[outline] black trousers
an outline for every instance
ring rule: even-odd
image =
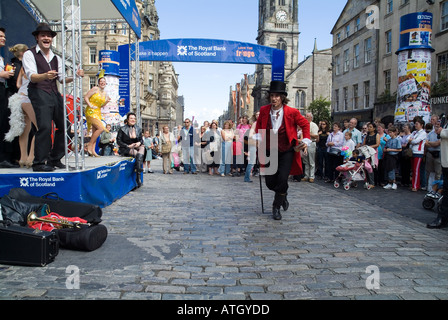
[[[48,161],[59,161],[65,154],[65,139],[64,122],[65,120],[63,107],[63,97],[58,93],[48,93],[40,89],[32,88],[28,88],[28,94],[35,112],[38,130],[35,136],[35,156],[33,165],[40,165],[44,164]],[[56,129],[54,136],[54,141],[52,141],[52,122],[54,122]]]
[[[285,152],[278,152],[278,167],[275,174],[265,176],[265,182],[268,189],[275,192],[276,194],[273,205],[277,207],[281,206],[283,199],[284,198],[278,195],[283,195],[287,193],[289,187],[288,183],[288,179],[291,169],[295,151],[292,149]]]
[[[4,141],[4,137],[10,128],[9,122],[10,110],[8,106],[8,99],[7,90],[4,84],[0,82],[0,162],[7,160],[7,161],[11,161],[13,149],[12,151],[12,143]]]

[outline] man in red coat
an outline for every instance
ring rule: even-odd
[[[257,120],[256,131],[261,141],[259,144],[258,156],[265,175],[266,186],[275,193],[273,204],[273,218],[276,220],[281,220],[280,207],[283,207],[284,211],[288,210],[289,204],[286,197],[288,189],[288,179],[289,175],[298,175],[302,174],[302,168],[300,150],[307,152],[307,145],[311,142],[310,137],[310,125],[306,118],[301,115],[299,111],[286,105],[288,102],[286,88],[286,84],[281,81],[272,81],[270,85],[269,96],[271,104],[261,107],[259,116]],[[299,126],[303,133],[303,140],[299,140],[297,132]],[[269,157],[269,159],[263,157],[265,156]]]

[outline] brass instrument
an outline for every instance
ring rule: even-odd
[[[38,217],[36,212],[32,212],[27,216],[27,221],[28,225],[32,222],[41,222],[55,224],[55,228],[57,229],[68,228],[81,228],[81,226],[86,224],[84,224],[79,222],[70,221],[65,219],[60,219],[49,217]]]

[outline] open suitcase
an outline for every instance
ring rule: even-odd
[[[20,201],[32,203],[38,203],[47,204],[50,208],[51,212],[55,212],[65,217],[78,217],[88,221],[88,223],[97,224],[101,222],[102,210],[99,206],[92,204],[63,200],[55,193],[46,194],[40,197],[30,195],[26,190],[19,188],[14,188],[9,191],[9,196]]]
[[[48,205],[50,211],[58,214],[64,217],[78,217],[87,221],[88,225],[73,229],[69,228],[55,229],[54,231],[58,239],[60,248],[84,251],[92,251],[98,249],[105,241],[108,235],[107,228],[101,224],[102,208],[96,205],[71,201],[62,200],[56,193],[47,194],[41,197],[33,196],[21,188],[12,188],[7,196],[23,202],[44,204]]]
[[[54,261],[59,252],[59,241],[57,235],[53,232],[37,230],[13,224],[9,225],[0,222],[0,264],[34,266],[45,266]]]

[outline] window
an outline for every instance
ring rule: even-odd
[[[393,0],[387,0],[386,11],[386,13],[392,13],[393,11]]]
[[[110,26],[110,34],[117,34],[117,32],[118,28],[116,23],[111,23]]]
[[[359,52],[360,54],[359,44],[356,44],[354,47],[354,68],[358,68],[359,66]]]
[[[349,51],[348,49],[344,51],[344,72],[348,72],[349,70],[350,60],[349,55]]]
[[[113,51],[117,51],[117,46],[115,45],[110,45],[109,48],[109,50]]]
[[[340,73],[340,55],[336,55],[335,58],[335,75],[339,75]]]
[[[370,63],[371,61],[371,53],[372,47],[371,38],[369,38],[365,40],[364,45],[364,53],[365,63]]]
[[[122,24],[122,30],[121,31],[122,35],[127,35],[127,29],[126,24]]]
[[[364,84],[364,108],[366,109],[370,107],[370,81],[365,81]]]
[[[97,33],[97,28],[96,24],[91,24],[90,27],[90,34],[92,35],[96,35]]]
[[[94,87],[95,85],[96,87],[96,77],[91,77],[93,76],[89,77],[89,87],[90,89]]]
[[[437,81],[439,81],[442,79],[448,79],[448,50],[447,52],[441,53],[441,54],[437,56]]]
[[[335,111],[339,111],[339,89],[338,89],[336,90],[335,91]]]
[[[341,32],[337,33],[336,38],[336,44],[338,44],[341,40],[341,33],[339,33]]]
[[[384,71],[384,77],[385,85],[384,87],[386,93],[387,91],[390,95],[391,83],[391,69]]]
[[[282,40],[277,43],[277,49],[285,51],[285,61],[287,61],[287,43],[283,40]]]
[[[305,111],[306,103],[306,95],[305,91],[301,90],[300,90],[296,92],[295,103],[297,109],[302,113]]]
[[[97,53],[97,48],[95,47],[89,47],[89,63],[92,64],[96,64],[97,62],[97,57],[96,59]]]
[[[354,84],[356,85],[353,85],[353,108],[354,110],[358,109],[359,105],[358,86],[358,84]]]
[[[448,28],[448,1],[446,1],[442,3],[441,12],[441,31],[447,30]]]
[[[391,53],[392,51],[392,31],[390,30],[388,31],[387,31],[385,35],[386,37],[386,53]]]
[[[278,2],[280,6],[285,6],[285,0],[279,0]]]
[[[347,25],[345,31],[345,35],[347,39],[350,35],[350,25]]]
[[[343,105],[344,111],[347,111],[348,107],[348,87],[344,87],[343,92],[343,100],[344,98]]]
[[[360,17],[358,17],[355,22],[355,25],[354,32],[356,32],[360,30]]]

